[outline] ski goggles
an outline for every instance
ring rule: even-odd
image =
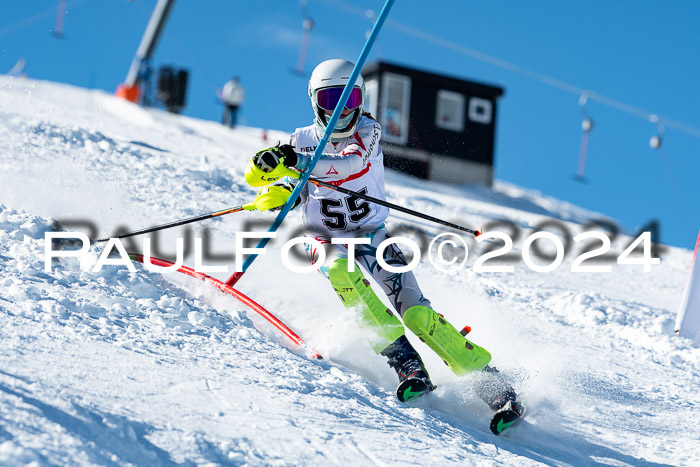
[[[332,112],[336,107],[344,90],[344,86],[337,87],[331,87],[318,90],[316,95],[317,105],[324,110]],[[349,110],[354,110],[361,106],[363,98],[362,91],[359,87],[353,87],[345,106]]]

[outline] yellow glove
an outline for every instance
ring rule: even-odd
[[[258,193],[256,199],[252,202],[244,206],[244,209],[249,210],[257,210],[261,211],[272,210],[278,210],[285,205],[292,191],[293,187],[286,185],[272,185],[261,189]],[[301,200],[297,199],[292,209],[296,208]]]
[[[282,145],[265,149],[258,152],[248,164],[245,173],[245,180],[252,186],[262,186],[271,184],[286,176],[294,178],[300,178],[300,173],[295,166],[298,160],[297,154],[291,145]]]

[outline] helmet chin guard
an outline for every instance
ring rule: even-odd
[[[334,130],[329,139],[332,142],[337,142],[353,135],[356,129],[357,124],[362,116],[361,109],[356,109],[346,116],[339,119]],[[319,111],[323,112],[322,117],[326,121],[322,124],[319,115],[315,118],[314,122],[320,138],[324,133],[328,123],[331,119],[332,113],[323,111],[323,108]]]
[[[324,133],[333,112],[319,106],[318,97],[319,90],[334,87],[344,87],[348,82],[354,67],[352,62],[341,59],[331,59],[321,63],[313,70],[309,83],[308,90],[315,116],[315,124],[320,136]],[[357,124],[362,116],[363,106],[362,102],[345,117],[339,119],[335,128],[330,137],[330,142],[336,142],[349,137],[355,132]],[[360,74],[353,85],[360,90],[363,101],[365,88],[363,79]]]

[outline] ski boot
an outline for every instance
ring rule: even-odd
[[[519,402],[512,400],[508,400],[505,405],[496,412],[491,420],[490,427],[491,431],[496,435],[498,435],[504,431],[522,420],[525,410],[524,406]]]
[[[412,346],[406,337],[402,335],[380,353],[388,358],[388,364],[396,371],[399,378],[399,384],[396,390],[397,397],[401,402],[406,402],[428,393],[436,388],[432,383],[419,355]]]
[[[523,404],[516,401],[517,395],[512,387],[501,373],[494,367],[487,366],[482,372],[482,379],[477,390],[478,395],[490,408],[496,412],[493,417],[490,424],[490,428],[493,433],[498,435],[515,424],[522,420],[525,410]]]

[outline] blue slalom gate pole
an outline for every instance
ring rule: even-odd
[[[361,70],[370,52],[395,0],[386,0],[384,5],[369,35],[336,107],[321,139],[307,168],[300,178],[299,182],[269,229],[268,233],[276,232],[298,198],[304,186],[307,182],[325,147],[338,121]],[[232,286],[239,280],[258,256],[258,254],[252,254],[245,259],[241,272],[236,272],[226,281],[227,285]],[[270,238],[262,238],[256,248],[262,249],[269,243]]]

